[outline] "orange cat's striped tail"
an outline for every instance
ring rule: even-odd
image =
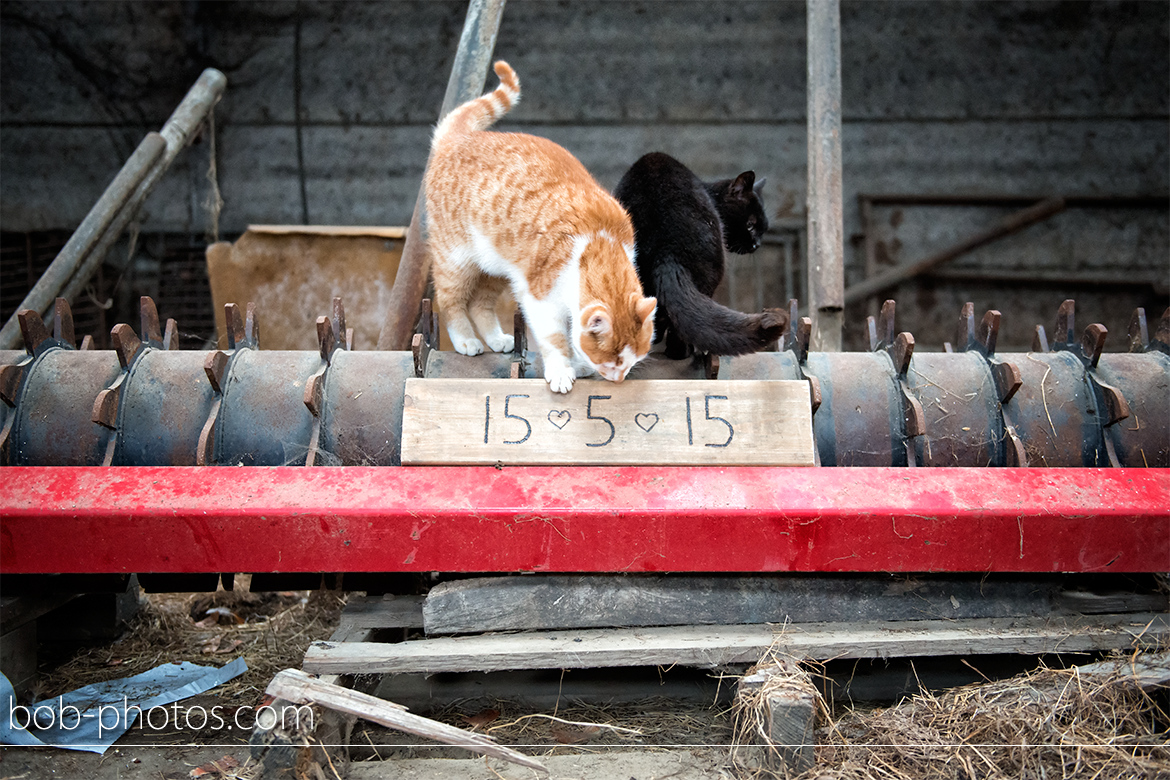
[[[505,62],[501,60],[494,63],[494,70],[500,80],[500,85],[493,91],[463,104],[450,112],[440,123],[435,132],[433,143],[437,143],[448,134],[460,134],[486,129],[501,118],[520,100],[520,85],[516,72]]]

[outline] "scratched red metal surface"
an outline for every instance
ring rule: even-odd
[[[11,467],[0,470],[0,570],[7,573],[146,572],[688,571],[692,572],[847,571],[1170,572],[1170,469],[644,468],[455,468],[101,468]]]

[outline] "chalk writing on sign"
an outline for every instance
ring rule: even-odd
[[[568,409],[547,408],[547,404],[531,400],[530,394],[506,394],[503,398],[503,413],[493,421],[492,394],[484,394],[483,444],[523,445],[533,436],[533,419],[539,425],[546,421],[551,428],[577,439],[584,438],[585,446],[598,448],[610,445],[621,430],[624,435],[627,430],[650,434],[661,421],[670,419],[672,415],[685,418],[688,446],[727,448],[735,438],[735,426],[728,417],[732,416],[730,401],[726,395],[703,394],[701,400],[702,417],[698,413],[700,405],[698,397],[692,411],[692,397],[686,394],[675,407],[657,408],[623,416],[605,412],[605,402],[612,399],[612,395],[591,395],[587,396],[584,421],[575,421]],[[517,399],[528,399],[528,403],[512,403]],[[497,396],[496,410],[500,406]]]

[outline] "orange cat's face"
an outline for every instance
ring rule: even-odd
[[[594,368],[605,379],[619,383],[624,380],[630,369],[649,353],[654,333],[654,314],[657,302],[655,298],[644,298],[637,294],[629,294],[628,299],[612,307],[599,301],[585,307],[581,310],[581,331],[579,346]]]

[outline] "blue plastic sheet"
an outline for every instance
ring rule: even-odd
[[[18,705],[10,682],[0,674],[0,705],[5,709],[0,715],[0,745],[46,745],[102,754],[142,716],[151,727],[175,716],[172,711],[158,708],[207,691],[244,673],[248,669],[243,658],[237,658],[219,669],[201,666],[189,662],[162,665],[136,676],[86,686],[69,693],[28,706]]]

